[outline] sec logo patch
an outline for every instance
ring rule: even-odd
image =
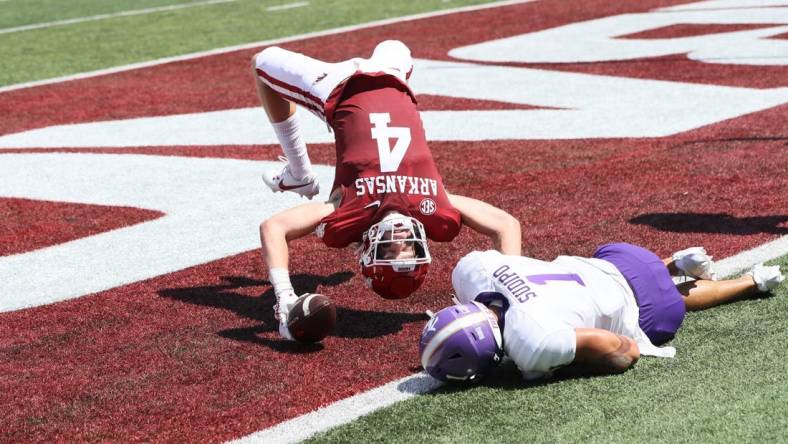
[[[420,202],[419,206],[420,212],[424,215],[431,215],[435,213],[437,207],[435,201],[429,198],[425,198]]]

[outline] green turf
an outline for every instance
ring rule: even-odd
[[[557,381],[549,384],[529,386],[522,383],[511,365],[500,368],[496,380],[468,390],[445,390],[412,399],[316,437],[313,442],[453,442],[784,442],[788,424],[788,375],[785,314],[788,310],[788,285],[784,284],[773,297],[735,303],[700,313],[690,313],[676,341],[678,357],[672,360],[645,358],[632,370],[620,376]],[[407,0],[386,2],[366,0],[311,0],[310,7],[266,13],[265,7],[293,2],[241,0],[230,4],[206,6],[133,17],[117,18],[40,30],[0,34],[0,86],[106,68],[114,66],[415,13],[487,2],[491,0]],[[30,24],[202,0],[12,0],[0,3],[0,29]],[[778,261],[788,271],[788,255]]]
[[[309,442],[529,442],[629,443],[634,442],[785,442],[788,431],[788,334],[788,284],[783,284],[771,296],[737,302],[701,312],[689,313],[673,344],[677,349],[676,359],[643,358],[628,372],[616,376],[561,380],[539,385],[528,385],[522,382],[512,364],[499,368],[495,378],[480,386],[462,390],[443,389],[436,393],[420,396],[367,416],[357,421],[316,436]],[[777,260],[784,272],[788,269],[788,255]]]
[[[206,0],[8,0],[0,4],[0,29],[22,26],[97,15],[102,14],[110,14],[125,11],[144,9],[171,5],[202,2]]]
[[[277,11],[265,11],[268,6],[293,3],[289,1],[273,1],[240,0],[231,3],[197,7],[138,16],[114,18],[42,29],[0,34],[0,86],[50,78],[205,50],[321,30],[404,15],[490,2],[490,0],[405,0],[385,2],[366,0],[312,0],[307,7]],[[94,0],[71,1],[31,0],[35,4],[59,4],[52,11],[36,13],[36,8],[27,6],[26,0],[11,0],[0,4],[2,27],[18,26],[35,22],[87,16],[129,8],[136,9],[164,4],[164,0],[148,0],[141,2],[122,1],[123,8],[111,5],[115,2]],[[65,9],[64,4],[75,5]]]

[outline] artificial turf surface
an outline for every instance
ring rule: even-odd
[[[56,77],[200,51],[323,30],[393,17],[491,2],[487,0],[401,0],[389,2],[374,2],[366,0],[327,0],[311,1],[306,7],[269,11],[267,7],[292,3],[284,1],[237,0],[238,1],[142,15],[110,18],[71,25],[0,34],[0,86]],[[49,0],[13,0],[0,6],[0,29],[58,20],[182,3],[195,2],[152,0],[141,2],[126,0],[109,2],[95,0],[63,3]]]
[[[785,437],[788,400],[784,314],[788,293],[784,284],[773,297],[741,302],[690,315],[675,342],[679,355],[675,360],[644,359],[624,375],[602,378],[567,380],[541,385],[524,385],[511,365],[501,368],[497,379],[468,390],[447,389],[403,403],[314,438],[318,442],[427,442],[592,442],[699,441],[704,442],[781,441]],[[309,7],[270,13],[263,8],[287,2],[241,0],[233,3],[17,33],[0,34],[0,86],[220,47],[279,37],[392,16],[486,2],[433,0],[385,2],[353,1],[312,1]],[[0,28],[177,3],[173,1],[115,2],[89,1],[69,2],[67,9],[62,2],[12,0],[0,7]],[[188,334],[177,339],[173,354],[190,366],[198,360],[179,351],[195,340]],[[359,329],[382,311],[354,313],[358,322],[348,326]],[[244,340],[258,340],[254,328],[230,332]],[[232,402],[241,402],[249,392],[225,393]],[[141,427],[138,437],[166,439],[165,431],[146,435]],[[359,348],[358,356],[364,356],[363,338],[350,341]],[[459,188],[461,177],[470,177],[466,171],[451,180]],[[228,352],[235,349],[217,341],[216,348]],[[167,301],[181,293],[165,292],[160,296]],[[254,311],[254,321],[271,316]],[[219,422],[232,429],[232,421],[223,417]],[[779,260],[785,270],[788,266],[788,256]],[[443,175],[452,176],[452,168],[446,167]],[[30,416],[31,428],[39,418]],[[78,425],[84,418],[73,416]],[[545,232],[544,225],[532,229]],[[248,57],[238,63],[246,66]],[[84,393],[77,400],[90,398]]]
[[[510,360],[480,385],[468,388],[445,387],[433,393],[416,397],[310,439],[312,443],[356,442],[594,442],[600,443],[623,442],[784,442],[788,425],[788,355],[786,314],[788,310],[788,285],[783,284],[771,294],[688,314],[673,344],[678,350],[675,359],[643,358],[628,372],[614,376],[568,379],[532,384],[524,383]],[[770,264],[779,264],[784,273],[788,270],[788,255]]]

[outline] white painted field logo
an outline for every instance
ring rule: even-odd
[[[788,103],[788,87],[757,88],[622,77],[515,67],[512,63],[571,63],[633,60],[681,54],[704,63],[788,66],[785,39],[776,38],[788,31],[788,11],[783,0],[716,0],[589,20],[503,38],[483,41],[449,50],[452,60],[416,60],[416,73],[410,84],[419,94],[530,105],[541,109],[426,110],[420,113],[430,141],[550,140],[569,139],[666,137]],[[263,219],[298,202],[294,195],[266,201],[256,181],[261,162],[156,156],[77,153],[4,153],[5,149],[80,148],[110,147],[267,145],[280,143],[271,126],[261,124],[260,106],[154,117],[141,110],[139,116],[118,120],[55,124],[0,136],[0,196],[148,209],[166,214],[160,218],[21,254],[0,257],[0,276],[5,294],[25,295],[17,298],[0,298],[0,312],[50,303],[101,291],[259,248],[259,239],[252,228]],[[355,183],[357,196],[395,192],[422,197],[418,211],[428,217],[436,212],[437,179],[388,174],[360,179]],[[389,113],[370,113],[370,136],[377,141],[382,174],[398,170],[412,140],[410,128],[392,126]],[[701,24],[724,25],[761,24],[765,27],[676,38],[670,34],[670,27]],[[302,129],[306,143],[334,143],[334,138],[322,120],[305,113]],[[333,181],[334,166],[318,165],[322,182]],[[637,33],[664,30],[666,38],[639,38]],[[212,184],[205,195],[195,196],[192,190],[207,182]],[[146,239],[144,250],[139,249],[139,239]],[[323,235],[325,226],[319,226],[316,234]],[[138,252],[134,255],[122,254],[131,249]],[[186,252],[178,255],[168,254],[174,250]]]
[[[450,60],[415,59],[415,76],[409,84],[418,94],[493,101],[534,106],[542,109],[500,109],[426,110],[420,113],[428,141],[467,141],[666,137],[788,103],[788,89],[729,86],[537,69],[509,66],[516,63],[584,63],[634,60],[675,55],[706,64],[788,66],[788,41],[778,37],[788,32],[788,11],[783,0],[712,0],[656,9],[651,11],[603,17],[449,49]],[[92,122],[48,126],[0,136],[0,148],[22,148],[180,146],[210,146],[279,144],[272,127],[261,124],[259,106],[245,108]],[[385,113],[370,113],[370,136],[377,141],[382,173],[397,171],[412,140],[411,128],[391,126],[391,115]],[[306,113],[301,126],[305,143],[334,143],[334,139],[323,121]],[[753,29],[678,37],[669,34],[673,27],[704,25],[738,26],[743,24],[764,26]],[[639,33],[662,30],[666,35],[660,38],[637,37]],[[611,102],[611,91],[617,99]]]
[[[432,215],[436,210],[436,204],[433,200],[429,198],[425,198],[420,202],[419,206],[420,212],[424,215]]]

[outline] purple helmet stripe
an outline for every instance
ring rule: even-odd
[[[486,314],[478,312],[452,321],[435,334],[428,343],[422,354],[422,367],[427,368],[428,364],[434,353],[446,340],[459,331],[477,324],[487,322]]]
[[[486,375],[501,359],[501,334],[495,315],[482,304],[474,301],[470,303],[451,306],[438,311],[428,322],[422,332],[419,345],[422,365],[431,376],[444,381],[457,380],[475,380]]]

